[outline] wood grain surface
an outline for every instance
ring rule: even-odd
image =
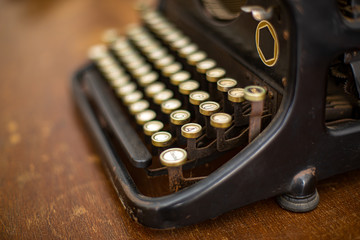
[[[360,239],[360,180],[359,171],[352,172],[321,182],[318,188],[321,200],[320,205],[313,212],[302,214],[289,213],[279,208],[273,199],[264,200],[225,214],[217,218],[195,225],[173,230],[153,230],[142,226],[132,221],[127,215],[119,201],[115,192],[106,176],[94,146],[75,109],[71,94],[70,83],[71,76],[86,60],[86,53],[89,46],[98,42],[103,30],[110,27],[116,27],[122,30],[126,24],[137,20],[132,1],[118,0],[76,0],[72,1],[24,0],[10,1],[2,0],[0,4],[0,213],[0,239],[200,239]]]

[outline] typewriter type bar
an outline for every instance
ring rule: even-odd
[[[144,8],[140,11],[142,24],[129,26],[125,34],[120,35],[114,30],[105,31],[102,43],[89,49],[90,63],[76,74],[73,80],[73,89],[76,102],[99,146],[104,164],[124,207],[133,219],[144,225],[154,228],[167,228],[180,227],[213,218],[227,211],[264,199],[276,196],[280,206],[292,212],[304,212],[313,210],[319,203],[319,195],[316,188],[317,181],[341,173],[358,168],[360,151],[356,140],[360,134],[358,95],[353,100],[339,93],[337,85],[340,79],[355,77],[346,82],[345,88],[349,94],[356,93],[358,74],[356,68],[358,59],[356,53],[347,51],[343,58],[333,59],[320,48],[314,46],[310,36],[301,31],[309,26],[303,22],[316,21],[327,26],[326,17],[340,6],[327,6],[324,0],[311,4],[300,1],[303,11],[301,15],[291,3],[286,4],[270,1],[267,6],[241,5],[238,15],[216,10],[207,0],[200,6],[193,1],[167,0],[160,3],[159,10]],[[350,31],[340,39],[348,41],[347,49],[353,49],[354,39],[360,40],[359,34]],[[313,57],[296,56],[303,53],[301,42],[307,42],[312,48]],[[328,11],[321,11],[315,16],[310,14],[314,6]],[[338,52],[340,42],[333,43],[334,52]],[[212,21],[226,21],[227,25],[216,24],[212,25]],[[335,33],[329,32],[327,40]],[[251,36],[244,33],[255,33]]]

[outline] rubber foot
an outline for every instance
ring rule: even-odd
[[[309,196],[305,197],[296,197],[288,195],[282,195],[277,197],[277,201],[280,206],[281,207],[286,210],[293,212],[297,212],[299,213],[312,211],[313,210],[318,206],[319,202],[319,195],[316,189],[315,188],[315,193]]]

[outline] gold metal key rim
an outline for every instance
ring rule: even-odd
[[[264,88],[260,86],[252,85],[254,86],[248,86],[244,88],[245,93],[244,98],[249,101],[253,101],[255,102],[264,100],[266,96],[266,92],[265,88]]]
[[[202,132],[202,128],[200,124],[194,123],[187,123],[181,127],[181,134],[186,138],[196,138],[200,137]]]
[[[187,153],[184,149],[180,148],[170,148],[168,149],[163,151],[160,155],[160,161],[163,166],[170,167],[177,167],[181,166],[186,163],[187,159]]]

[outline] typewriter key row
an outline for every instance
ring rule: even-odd
[[[131,25],[128,29],[125,36],[117,36],[114,31],[107,31],[104,36],[105,41],[109,46],[97,45],[90,49],[89,56],[95,63],[124,106],[142,130],[146,144],[150,144],[153,154],[160,157],[160,163],[168,168],[171,189],[176,191],[184,181],[181,170],[181,165],[187,161],[207,157],[217,151],[225,151],[238,146],[242,143],[251,141],[261,132],[261,120],[264,110],[265,89],[258,86],[249,86],[245,88],[237,88],[238,82],[234,79],[226,77],[226,70],[217,66],[216,60],[207,58],[207,54],[203,51],[184,34],[157,12],[145,12],[142,16],[146,26]],[[251,108],[250,114],[246,115],[245,109]]]

